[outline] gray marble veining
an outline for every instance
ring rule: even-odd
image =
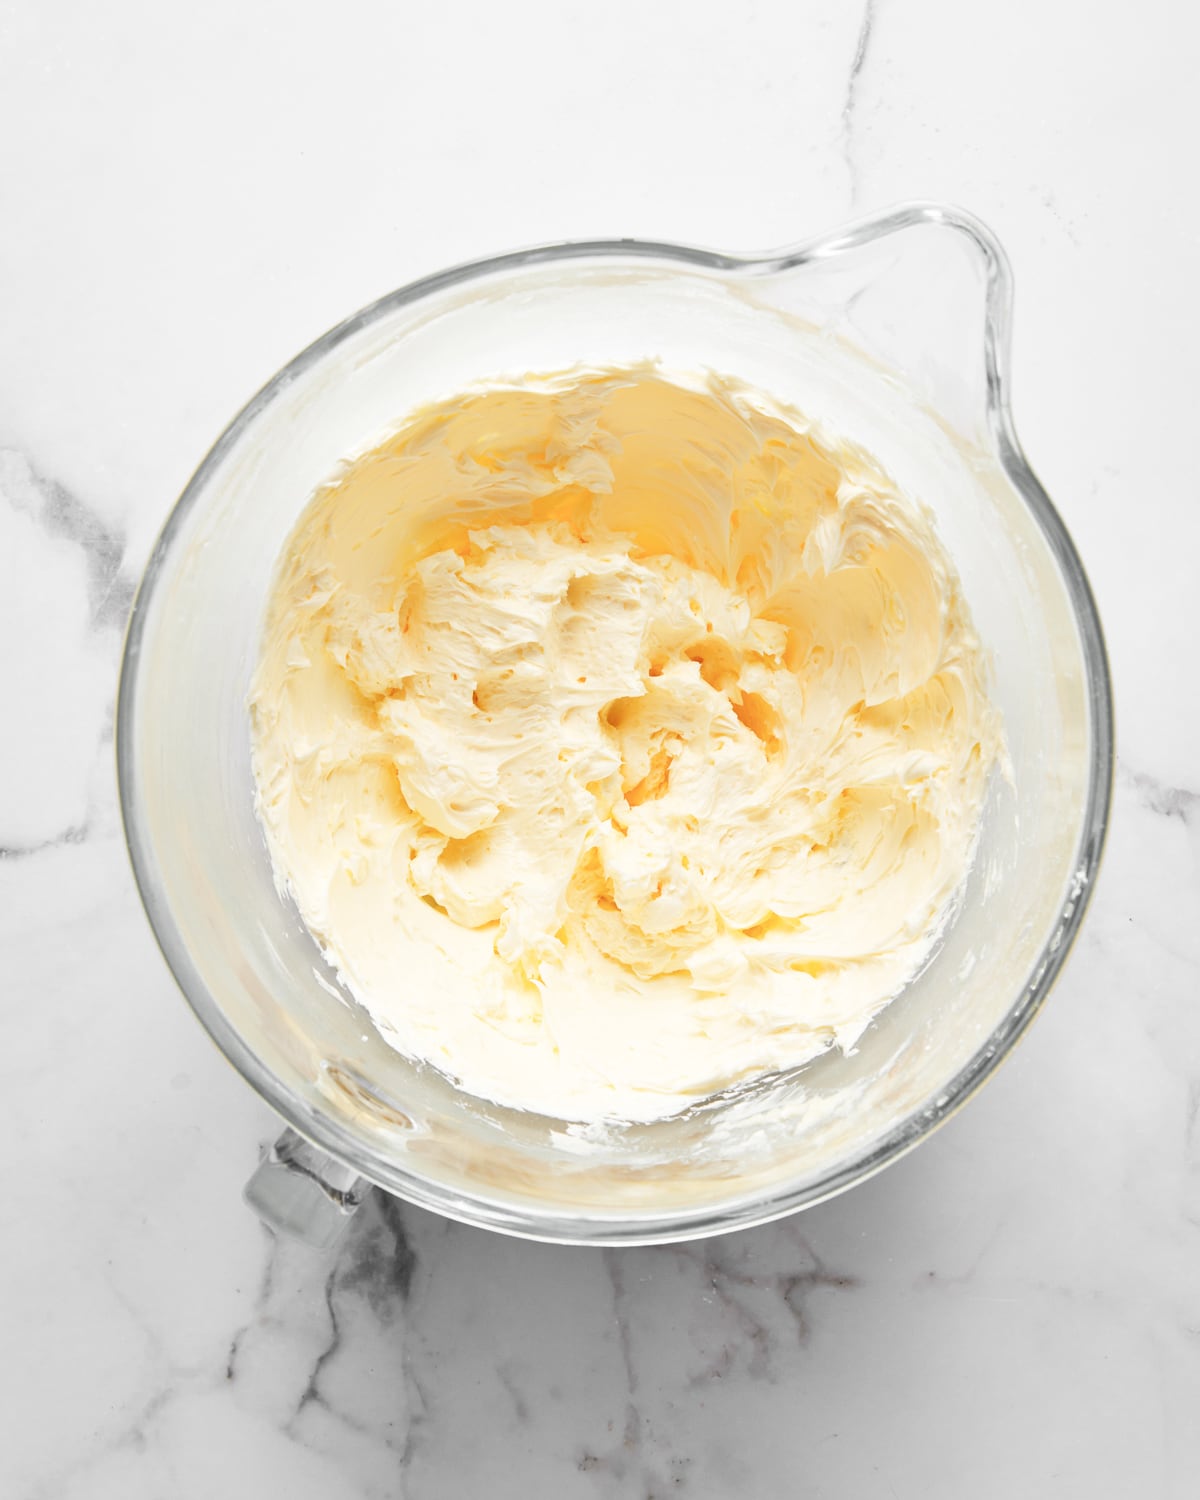
[[[0,63],[5,233],[0,239],[0,558],[0,678],[6,686],[0,752],[0,1101],[13,1186],[0,1198],[6,1437],[0,1452],[0,1494],[22,1500],[296,1499],[701,1500],[800,1494],[810,1500],[1009,1500],[1009,1496],[1191,1499],[1200,1465],[1200,760],[1190,604],[1198,519],[1175,434],[1191,431],[1200,330],[1187,144],[1195,138],[1196,29],[1162,0],[1132,28],[1052,0],[972,13],[945,0],[894,6],[645,7],[621,0],[593,14],[529,0],[471,13],[369,2],[334,19],[307,9],[147,12],[123,1],[92,11],[13,6]],[[729,246],[779,245],[863,211],[915,196],[955,199],[992,222],[1013,255],[1017,282],[1016,408],[1025,444],[1083,548],[1114,657],[1122,756],[1110,843],[1089,921],[1043,1019],[984,1094],[920,1150],[851,1194],[779,1224],[695,1244],[618,1251],[569,1249],[504,1240],[375,1195],[329,1257],[271,1238],[242,1206],[238,1190],[277,1123],[213,1050],[175,991],[143,919],[122,847],[112,774],[112,712],[121,633],[137,579],[171,499],[232,410],[297,347],[347,310],[423,271],[513,244],[615,231]],[[512,165],[536,141],[538,184]]]

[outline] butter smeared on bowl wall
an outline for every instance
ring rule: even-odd
[[[796,1066],[834,1045],[847,1049],[929,957],[969,866],[988,777],[1002,750],[1001,723],[986,694],[983,655],[953,567],[926,513],[862,449],[826,438],[800,416],[721,376],[685,384],[642,365],[482,388],[423,410],[333,478],[313,497],[284,547],[269,607],[250,709],[258,804],[277,876],[342,978],[392,1046],[440,1068],[480,1097],[574,1121],[658,1119],[738,1082]]]

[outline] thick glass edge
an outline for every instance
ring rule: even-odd
[[[958,1111],[1006,1058],[1037,1014],[1074,944],[1094,887],[1108,827],[1114,766],[1111,678],[1102,628],[1086,572],[1061,518],[1021,450],[1010,407],[1011,272],[1003,248],[983,222],[963,209],[931,202],[911,202],[777,251],[754,255],[736,255],[662,242],[622,239],[551,243],[459,265],[407,284],[351,315],[305,348],[251,398],[212,445],[175,504],[151,552],[131,609],[121,660],[114,739],[122,820],[137,890],[164,960],[200,1023],[233,1067],[290,1126],[382,1188],[418,1206],[467,1224],[542,1242],[612,1246],[677,1242],[759,1225],[830,1199],[899,1159]],[[390,312],[438,292],[499,272],[559,261],[614,258],[661,262],[744,275],[769,275],[835,256],[920,224],[940,225],[965,235],[981,258],[986,276],[983,341],[989,426],[1000,464],[1033,513],[1062,570],[1079,628],[1087,681],[1091,754],[1088,794],[1071,889],[1065,895],[1062,920],[1029,976],[1020,1001],[931,1106],[905,1121],[861,1158],[823,1181],[712,1211],[580,1218],[464,1195],[431,1184],[365,1152],[349,1134],[290,1094],[230,1026],[194,968],[169,909],[159,900],[156,860],[139,820],[132,732],[146,610],[174,536],[186,520],[209,475],[266,404],[331,350]]]

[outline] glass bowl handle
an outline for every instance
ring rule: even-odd
[[[247,1183],[243,1195],[246,1202],[274,1234],[298,1239],[316,1249],[328,1249],[338,1241],[373,1185],[346,1166],[313,1145],[289,1128],[278,1138]]]

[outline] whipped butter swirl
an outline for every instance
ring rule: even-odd
[[[308,505],[281,556],[250,705],[259,807],[277,872],[328,955],[393,1046],[438,1065],[475,1094],[572,1120],[657,1118],[739,1080],[801,1063],[835,1043],[847,1048],[925,960],[968,862],[1000,727],[984,691],[981,652],[953,568],[928,519],[860,449],[831,444],[800,418],[718,377],[691,389],[642,366],[481,390],[418,413],[398,433],[346,467]]]

